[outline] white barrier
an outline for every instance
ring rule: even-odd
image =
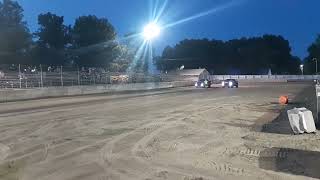
[[[180,82],[169,82],[147,83],[138,83],[124,84],[110,85],[90,86],[82,86],[60,87],[39,88],[37,89],[6,89],[0,90],[0,102],[7,102],[11,101],[24,100],[42,98],[53,97],[68,96],[83,95],[103,93],[119,92],[128,91],[136,91],[145,90],[160,89],[191,86],[195,83],[191,81],[182,81]]]
[[[210,78],[212,80],[216,79],[217,80],[233,79],[246,80],[250,80],[254,79],[259,80],[271,80],[275,79],[280,80],[309,80],[320,79],[320,75],[211,75]]]

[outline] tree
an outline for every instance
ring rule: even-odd
[[[115,40],[116,36],[116,33],[114,27],[110,24],[108,20],[104,18],[97,18],[96,16],[90,15],[88,16],[82,16],[76,19],[75,24],[73,28],[73,32],[74,44],[77,47],[84,47],[112,40]]]
[[[25,22],[23,20],[23,10],[21,6],[15,1],[9,0],[3,0],[3,2],[0,1],[0,63],[19,63],[23,62],[26,58],[27,53],[31,43],[31,36]]]
[[[118,45],[113,42],[116,37],[116,33],[114,27],[109,23],[107,19],[103,18],[98,18],[92,15],[87,16],[82,16],[77,18],[72,30],[73,44],[73,48],[78,48],[82,52],[77,61],[78,65],[95,66],[102,66],[100,65],[106,66],[113,61],[119,56],[119,49]]]
[[[316,58],[319,62],[320,60],[320,34],[318,34],[318,35],[314,42],[309,46],[308,51],[308,56],[305,58],[304,63],[304,70],[306,74],[315,74],[316,70],[315,68],[317,61],[313,60]],[[320,64],[318,64],[318,67],[320,67]]]
[[[174,49],[170,46],[166,46],[163,51],[162,56],[168,58],[173,58],[174,56]]]
[[[64,49],[66,45],[66,44],[71,43],[71,38],[70,34],[71,28],[72,27],[64,25],[64,17],[62,16],[58,16],[49,12],[49,13],[44,14],[40,14],[38,17],[38,23],[40,26],[38,32],[34,34],[38,37],[38,41],[39,45],[43,46],[43,47],[59,49]]]
[[[45,14],[39,14],[38,19],[39,28],[35,35],[38,39],[34,47],[31,52],[31,56],[33,60],[29,63],[36,64],[60,65],[67,63],[67,56],[66,54],[67,44],[71,43],[71,34],[70,36],[71,27],[64,25],[64,16],[58,16],[49,12]]]

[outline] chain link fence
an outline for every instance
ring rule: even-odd
[[[159,75],[152,75],[144,73],[131,73],[109,72],[103,68],[81,67],[61,66],[33,65],[10,64],[12,65],[0,65],[0,88],[36,88],[56,86],[72,86],[89,85],[108,84],[131,83],[156,82],[165,82],[172,81],[176,79],[176,77],[171,77],[168,75],[163,74]]]

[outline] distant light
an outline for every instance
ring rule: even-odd
[[[303,63],[302,65],[301,63],[300,68],[302,74],[303,76],[304,67]]]
[[[149,24],[145,26],[143,31],[143,35],[146,40],[151,40],[155,38],[160,35],[160,31],[161,31],[159,26],[155,23],[149,23]]]

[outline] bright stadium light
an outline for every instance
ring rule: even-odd
[[[160,31],[161,31],[159,26],[155,23],[150,23],[144,27],[143,34],[144,38],[149,41],[155,38],[160,35]]]

